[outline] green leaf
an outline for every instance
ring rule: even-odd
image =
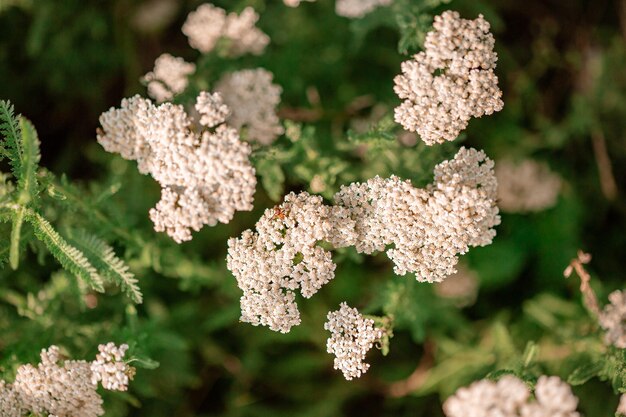
[[[122,260],[116,256],[112,248],[99,238],[82,230],[69,232],[68,240],[84,253],[87,258],[95,267],[102,276],[120,287],[128,297],[136,303],[142,303],[142,294],[137,284],[137,280],[132,272],[129,271],[129,266]]]
[[[526,370],[534,361],[537,355],[539,349],[536,343],[532,341],[529,341],[526,346],[524,351],[522,355],[522,360],[521,364],[522,370]]]
[[[160,364],[159,362],[149,358],[145,357],[134,357],[127,362],[128,364],[132,364],[136,367],[137,367],[150,370],[158,368]]]
[[[18,178],[18,202],[23,205],[36,205],[38,199],[37,172],[40,159],[39,141],[36,130],[30,121],[23,117],[19,117],[19,123],[21,134],[21,148],[22,150],[20,166],[20,172]]]
[[[55,199],[62,202],[69,210],[80,210],[84,216],[88,217],[91,223],[97,225],[99,230],[110,231],[127,243],[131,243],[139,247],[144,247],[144,241],[135,233],[131,233],[125,228],[118,224],[106,214],[94,203],[95,199],[84,190],[72,183],[64,176],[58,179],[50,173],[46,172],[45,179],[51,187],[54,187]]]
[[[348,140],[355,143],[361,144],[363,143],[380,146],[389,143],[395,143],[396,139],[396,130],[398,129],[398,125],[394,121],[392,115],[388,115],[370,127],[369,131],[362,133],[357,133],[353,131],[347,131]]]
[[[261,177],[261,182],[269,197],[274,201],[278,201],[282,199],[284,188],[285,176],[279,164],[275,160],[268,158],[262,158],[258,163],[256,167],[258,175]]]
[[[9,260],[10,250],[10,237],[7,229],[8,229],[8,225],[3,223],[7,220],[2,216],[3,212],[1,210],[0,213],[0,230],[0,268],[4,266],[5,263]]]
[[[567,382],[571,385],[581,385],[585,383],[592,378],[598,375],[602,370],[605,364],[601,361],[594,361],[589,363],[584,364],[575,369],[568,377]]]
[[[0,154],[4,157],[9,158],[14,176],[18,177],[21,167],[21,153],[20,136],[21,136],[18,118],[14,114],[14,106],[8,101],[0,100],[0,133],[4,138],[4,140],[0,146]]]
[[[36,237],[44,243],[50,252],[59,262],[64,268],[86,283],[94,290],[100,292],[104,292],[104,288],[102,279],[95,268],[88,260],[82,252],[68,243],[52,226],[47,220],[37,213],[30,211],[27,216],[27,219],[33,226]]]
[[[19,254],[21,234],[22,225],[25,217],[26,208],[20,206],[17,210],[13,215],[12,227],[11,231],[10,250],[9,261],[10,259],[10,265],[13,270],[17,269],[19,265]]]

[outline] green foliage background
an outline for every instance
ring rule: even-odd
[[[556,374],[573,384],[584,416],[599,417],[613,415],[620,392],[626,392],[626,364],[623,351],[604,347],[598,326],[582,305],[576,276],[565,280],[562,272],[579,248],[592,253],[592,284],[603,304],[611,290],[624,288],[623,256],[626,250],[626,5],[625,1],[400,0],[355,22],[335,15],[332,0],[319,0],[291,10],[278,0],[215,1],[231,12],[252,4],[261,16],[259,25],[273,40],[264,55],[231,60],[214,55],[200,56],[188,46],[180,28],[187,14],[201,3],[194,1],[176,2],[172,17],[147,30],[136,23],[137,12],[151,0],[0,0],[0,97],[15,104],[15,118],[5,102],[0,110],[3,136],[0,167],[4,174],[0,182],[0,317],[0,377],[10,381],[19,363],[36,361],[40,349],[56,343],[74,358],[91,358],[100,342],[127,342],[139,370],[128,394],[105,393],[106,416],[442,416],[440,401],[472,380],[513,372],[531,382],[541,374]],[[239,289],[225,265],[226,240],[253,226],[264,209],[275,205],[287,191],[309,190],[312,178],[319,174],[327,185],[322,194],[329,199],[341,184],[394,173],[421,186],[431,181],[433,165],[453,155],[460,144],[484,149],[492,159],[532,157],[547,162],[565,181],[557,206],[532,215],[503,214],[494,244],[472,250],[464,259],[481,280],[477,302],[464,310],[435,296],[430,285],[394,275],[385,256],[364,257],[351,250],[336,251],[334,258],[338,266],[335,280],[302,305],[303,324],[285,335],[239,323]],[[151,178],[138,174],[135,164],[105,152],[94,139],[99,114],[133,93],[146,94],[138,78],[152,68],[155,57],[167,51],[199,65],[189,90],[175,100],[188,103],[199,89],[210,88],[223,72],[260,66],[272,71],[283,89],[281,113],[288,132],[272,146],[255,150],[254,163],[260,180],[253,212],[238,213],[232,223],[204,229],[182,246],[153,231],[147,212],[158,201],[159,187]],[[391,89],[401,62],[418,50],[434,15],[450,7],[469,19],[481,12],[492,25],[499,59],[497,70],[506,105],[501,113],[471,121],[468,129],[455,143],[432,147],[399,145],[391,113],[398,100]],[[366,377],[348,383],[332,367],[332,357],[325,352],[324,316],[343,300],[369,314],[394,315],[394,334],[387,357],[374,350],[369,356],[372,366]],[[597,143],[604,141],[618,189],[615,196],[601,184]],[[384,116],[365,133],[352,132],[350,120],[370,115],[378,102]]]

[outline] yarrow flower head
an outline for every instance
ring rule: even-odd
[[[330,331],[331,335],[327,341],[327,352],[335,355],[334,368],[341,371],[347,380],[358,378],[368,370],[370,365],[364,362],[367,352],[373,347],[374,343],[382,338],[384,333],[382,329],[374,327],[374,320],[363,317],[356,308],[351,308],[343,301],[339,310],[328,313],[324,329]]]
[[[375,9],[381,6],[389,6],[394,0],[336,0],[336,11],[337,15],[350,18],[361,18]]]
[[[394,90],[399,97],[404,100],[395,110],[395,120],[409,131],[417,132],[427,145],[431,145],[454,140],[467,125],[471,118],[491,114],[502,109],[503,105],[497,77],[494,72],[498,55],[493,50],[495,40],[489,31],[490,25],[480,14],[477,19],[469,20],[461,19],[459,13],[452,11],[447,11],[436,17],[433,24],[434,30],[427,34],[423,51],[415,55],[413,59],[402,63],[402,73],[394,78]]]
[[[251,7],[247,7],[238,16],[235,12],[227,14],[225,10],[208,3],[200,5],[194,12],[189,14],[182,28],[182,32],[188,37],[190,46],[205,54],[214,50],[219,40],[224,39],[226,47],[226,54],[235,57],[248,53],[260,55],[268,44],[270,40],[268,36],[255,26],[260,16]]]
[[[493,171],[493,162],[481,151],[461,148],[453,160],[443,162],[435,168],[435,182],[425,189],[414,188],[409,181],[403,181],[394,175],[387,179],[376,177],[364,183],[355,183],[341,189],[335,196],[336,204],[349,210],[355,222],[357,235],[355,247],[358,252],[369,254],[385,250],[387,246],[393,244],[393,248],[387,250],[387,254],[395,265],[394,270],[399,276],[410,272],[415,273],[418,281],[438,282],[455,272],[458,255],[467,252],[469,247],[489,245],[495,235],[493,227],[499,223],[498,209],[495,203],[496,183]]]
[[[4,381],[0,381],[0,415],[11,417],[20,417],[28,413],[40,415],[75,417],[96,417],[104,414],[103,401],[97,391],[98,382],[102,381],[103,389],[126,390],[130,377],[134,370],[122,361],[126,348],[124,344],[118,348],[110,342],[105,349],[111,356],[102,356],[103,349],[95,362],[62,360],[58,346],[52,346],[41,351],[41,361],[36,367],[28,364],[19,367],[13,384],[8,384]],[[111,369],[105,370],[107,364],[117,363],[115,371]]]
[[[606,331],[605,339],[607,344],[613,345],[621,349],[626,349],[626,291],[617,291],[612,292],[609,296],[610,303],[605,306],[599,317],[600,326]]]
[[[285,197],[284,202],[275,208],[267,209],[256,225],[257,232],[246,230],[239,239],[231,238],[228,242],[227,266],[236,277],[238,285],[243,291],[241,299],[241,320],[255,325],[264,325],[275,331],[286,333],[294,326],[300,324],[300,316],[295,300],[295,292],[298,288],[305,298],[309,298],[334,277],[335,266],[328,251],[319,246],[320,241],[331,242],[335,247],[347,246],[353,241],[352,224],[344,209],[324,205],[321,197],[304,193],[297,194],[291,193]]]
[[[195,71],[195,65],[191,63],[185,62],[182,58],[173,56],[169,54],[162,54],[155,60],[154,69],[143,77],[143,81],[147,83],[148,95],[153,98],[159,103],[171,100],[174,96],[183,92],[188,84],[188,76]]]
[[[544,210],[554,206],[557,202],[562,182],[560,177],[551,171],[547,165],[530,159],[515,162],[509,159],[503,159],[496,164],[495,174],[498,181],[498,205],[503,211],[515,213],[536,212]]]
[[[263,145],[269,145],[280,135],[284,132],[276,112],[276,108],[280,102],[281,87],[272,83],[273,73],[261,68],[250,70],[243,70],[228,74],[222,77],[216,85],[215,90],[221,94],[226,104],[232,111],[227,123],[238,129],[246,127],[246,140],[255,141]]]
[[[118,346],[111,342],[107,344],[98,346],[99,353],[97,355],[95,360],[91,363],[90,367],[92,374],[92,383],[96,385],[99,381],[106,390],[127,391],[130,376],[132,376],[132,370],[123,360],[129,346],[125,344]]]
[[[541,376],[537,382],[534,394],[536,400],[531,399],[530,391],[527,385],[514,376],[508,375],[495,382],[486,379],[475,382],[468,387],[461,388],[451,397],[446,400],[443,406],[443,411],[447,417],[465,417],[470,416],[491,417],[581,417],[576,410],[578,400],[573,394],[570,386],[557,377]]]
[[[287,332],[301,321],[293,292],[298,289],[305,298],[312,296],[324,285],[334,278],[335,265],[328,250],[322,248],[319,242],[328,242],[335,248],[355,246],[358,252],[369,254],[384,250],[389,245],[395,245],[386,252],[395,265],[394,271],[401,275],[413,271],[419,281],[436,282],[455,272],[458,254],[466,252],[469,247],[489,244],[495,234],[493,228],[499,221],[495,199],[496,187],[492,163],[483,152],[462,148],[452,161],[446,161],[435,168],[435,183],[425,189],[418,189],[394,176],[387,179],[375,178],[365,183],[355,183],[341,189],[335,196],[335,206],[324,205],[320,196],[312,196],[305,192],[288,195],[280,206],[266,211],[256,225],[256,232],[247,229],[239,239],[231,238],[228,243],[227,267],[234,275],[243,293],[241,300],[242,321],[257,325],[265,325],[276,331]]]
[[[237,131],[223,123],[228,111],[218,94],[200,93],[195,107],[200,115],[200,122],[207,130],[192,129],[193,121],[187,114],[182,106],[166,103],[156,107],[149,101],[138,96],[122,100],[121,109],[113,108],[101,115],[100,120],[103,129],[98,132],[98,142],[109,152],[119,153],[123,158],[137,161],[139,172],[150,175],[161,185],[161,200],[149,213],[157,231],[165,231],[177,242],[191,240],[191,230],[199,231],[204,225],[214,226],[217,222],[228,223],[237,210],[251,210],[256,183],[255,171],[249,160],[251,150],[248,144],[241,141]]]

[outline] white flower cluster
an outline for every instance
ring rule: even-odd
[[[269,145],[280,135],[284,132],[276,112],[276,108],[280,102],[281,87],[272,83],[273,73],[261,68],[233,72],[222,77],[215,86],[215,91],[221,93],[225,103],[232,111],[227,123],[238,129],[245,127],[247,131],[246,139],[250,141],[256,141],[263,145]]]
[[[349,18],[361,18],[378,7],[383,6],[389,6],[394,0],[336,0],[336,6],[335,8],[337,15],[343,16]]]
[[[320,196],[312,196],[305,192],[287,195],[282,205],[266,211],[256,225],[256,232],[247,229],[239,239],[229,239],[227,264],[244,293],[241,299],[242,321],[258,325],[265,325],[276,331],[287,332],[301,321],[293,292],[299,288],[304,297],[309,298],[334,277],[335,266],[329,252],[320,246],[318,242],[328,242],[335,248],[353,246],[360,252],[370,254],[394,244],[395,248],[387,250],[388,257],[395,263],[394,271],[402,276],[407,272],[415,272],[419,281],[437,282],[454,273],[459,253],[464,253],[472,246],[489,244],[495,234],[493,227],[499,223],[498,209],[495,204],[496,186],[492,163],[483,152],[462,148],[452,160],[443,162],[435,168],[435,183],[425,189],[418,189],[394,176],[387,179],[375,178],[365,183],[355,183],[342,189],[335,196],[335,206],[325,206]]]
[[[433,30],[427,34],[423,51],[415,55],[413,59],[402,63],[402,73],[394,78],[394,90],[399,97],[404,100],[395,110],[395,120],[408,130],[418,133],[427,146],[454,140],[467,125],[471,117],[480,117],[501,110],[503,105],[497,77],[494,72],[498,55],[493,50],[495,40],[489,31],[490,25],[481,15],[475,20],[461,19],[459,13],[452,11],[445,11],[442,15],[434,17]]]
[[[367,352],[371,349],[375,342],[381,339],[384,330],[374,327],[374,320],[364,318],[356,308],[351,308],[343,301],[339,310],[328,313],[324,329],[330,331],[331,335],[327,341],[327,351],[335,356],[334,363],[334,368],[342,372],[346,380],[358,378],[368,370],[370,365],[364,362]]]
[[[181,58],[166,53],[159,56],[155,61],[153,71],[149,72],[143,77],[143,81],[147,83],[148,95],[153,98],[159,103],[170,100],[176,95],[184,91],[188,84],[188,76],[195,71],[195,64],[186,62]]]
[[[112,108],[100,116],[101,129],[98,133],[98,142],[109,152],[119,153],[123,158],[137,161],[139,172],[149,174],[162,186],[161,199],[149,213],[157,231],[165,231],[178,243],[192,239],[191,230],[199,231],[204,225],[214,226],[217,222],[228,223],[237,210],[251,210],[256,183],[255,171],[249,160],[250,146],[240,140],[237,130],[223,123],[228,112],[219,95],[202,92],[197,99],[196,108],[200,116],[200,122],[208,129],[201,131],[192,128],[193,122],[182,106],[167,103],[155,107],[149,100],[137,96],[122,100],[121,109]]]
[[[414,188],[409,181],[403,181],[394,176],[387,179],[376,177],[364,183],[355,183],[341,189],[335,196],[336,204],[347,208],[356,224],[356,248],[358,252],[369,254],[386,249],[388,245],[395,245],[385,253],[395,263],[394,272],[401,276],[409,272],[415,273],[418,281],[437,282],[454,273],[459,254],[467,252],[469,247],[489,245],[495,235],[493,228],[500,220],[496,203],[496,182],[493,170],[493,163],[483,152],[472,149],[461,148],[453,159],[435,166],[435,182],[424,189]]]
[[[241,320],[256,325],[264,325],[275,331],[286,333],[301,322],[295,298],[295,292],[298,288],[305,298],[309,298],[334,277],[335,267],[330,252],[317,245],[321,241],[327,241],[337,246],[347,246],[353,237],[350,233],[353,225],[344,210],[324,205],[321,197],[304,192],[297,195],[292,193],[286,196],[283,203],[275,208],[267,209],[256,225],[257,232],[244,231],[240,239],[231,238],[228,242],[227,266],[236,278],[239,286],[243,291],[241,299]]]
[[[28,364],[19,367],[13,384],[8,384],[4,381],[0,381],[0,414],[4,417],[21,417],[29,413],[62,417],[94,417],[103,415],[104,411],[102,407],[103,401],[97,391],[98,381],[102,381],[105,389],[122,391],[127,389],[129,380],[128,375],[132,375],[133,369],[122,361],[127,348],[125,344],[118,348],[110,342],[108,345],[99,347],[101,353],[94,362],[68,360],[62,361],[58,346],[52,346],[41,351],[41,361],[36,367]],[[102,356],[102,352],[109,352],[113,355]],[[95,372],[101,372],[97,378]],[[106,374],[104,378],[103,370]]]
[[[505,159],[497,162],[495,172],[498,183],[498,204],[502,211],[516,213],[535,212],[547,209],[556,204],[561,187],[561,178],[550,170],[548,165],[529,159],[516,162],[509,159]]]
[[[531,399],[530,390],[522,381],[511,375],[502,377],[498,382],[483,380],[475,382],[468,387],[461,388],[451,397],[447,399],[443,406],[444,413],[448,417],[497,417],[581,417],[576,410],[578,400],[573,394],[570,386],[555,376],[541,376],[537,382],[534,393],[535,401]]]
[[[599,317],[599,322],[601,326],[606,332],[605,339],[607,344],[610,344],[621,349],[626,349],[626,291],[613,291],[609,296],[610,303],[605,306]]]
[[[96,360],[92,361],[90,367],[92,374],[91,380],[94,385],[100,382],[103,387],[108,390],[126,391],[129,383],[129,367],[123,360],[129,346],[124,343],[118,347],[110,341],[107,345],[98,345],[99,352],[96,356]]]
[[[248,53],[260,55],[268,44],[270,40],[268,36],[255,26],[260,16],[251,7],[247,7],[238,16],[235,12],[227,14],[225,10],[208,3],[200,5],[194,12],[189,14],[182,28],[182,32],[188,37],[190,46],[203,53],[207,53],[213,50],[220,39],[225,39],[229,56],[236,57]]]

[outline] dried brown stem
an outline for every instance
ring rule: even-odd
[[[603,132],[598,129],[594,129],[591,134],[594,153],[599,173],[601,189],[603,193],[608,200],[614,200],[618,191],[606,145],[606,141]]]
[[[565,270],[564,275],[567,279],[574,270],[580,278],[581,281],[580,286],[580,290],[583,295],[583,300],[586,307],[596,318],[600,315],[600,311],[596,295],[590,285],[591,278],[589,274],[585,269],[583,265],[589,263],[591,259],[591,255],[580,250],[579,250],[576,258],[573,259]]]

